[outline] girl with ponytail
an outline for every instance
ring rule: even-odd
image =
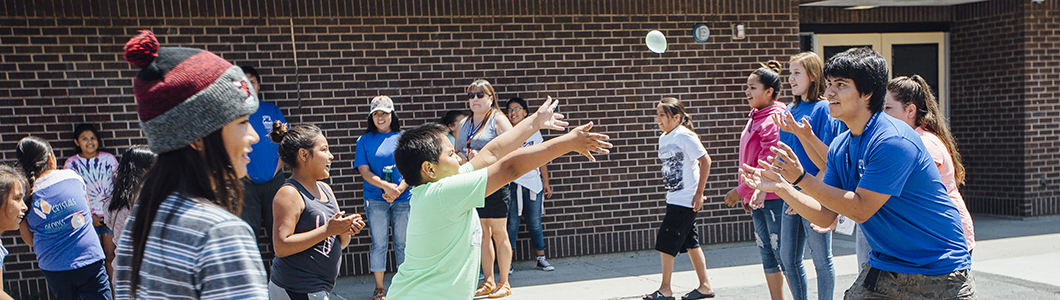
[[[699,280],[697,288],[683,296],[682,299],[697,299],[714,297],[714,292],[709,283],[706,272],[705,257],[699,245],[698,235],[695,224],[696,214],[706,200],[703,194],[708,176],[711,160],[697,134],[693,131],[691,118],[679,100],[671,97],[662,99],[656,106],[655,120],[663,134],[659,138],[659,156],[662,161],[662,170],[663,184],[666,191],[666,213],[659,229],[655,247],[660,253],[662,268],[662,281],[658,290],[642,298],[651,300],[674,299],[671,282],[674,260],[679,253],[688,252]]]
[[[938,168],[949,197],[958,210],[969,250],[973,249],[975,244],[973,223],[963,198],[958,190],[958,186],[964,184],[965,176],[965,170],[961,161],[961,157],[957,150],[955,140],[950,131],[930,87],[920,75],[914,75],[910,77],[901,76],[890,80],[887,85],[887,93],[885,99],[884,112],[891,116],[903,121],[913,127],[919,135]]]
[[[27,179],[28,193],[26,199],[30,212],[20,223],[20,234],[25,243],[33,248],[50,290],[59,299],[112,299],[112,292],[104,261],[105,256],[99,239],[93,226],[87,196],[86,186],[81,176],[69,169],[57,169],[57,163],[50,143],[38,137],[31,136],[21,139],[16,146],[16,155],[18,163]]]
[[[747,77],[745,95],[751,110],[747,124],[741,134],[739,153],[739,164],[757,165],[758,160],[766,160],[773,155],[770,148],[778,145],[780,128],[773,122],[771,116],[784,111],[785,107],[782,102],[778,102],[781,83],[779,74],[781,65],[778,61],[771,60],[754,71]],[[779,239],[781,232],[781,220],[784,202],[775,193],[767,193],[753,189],[740,180],[738,186],[726,194],[725,201],[729,206],[741,205],[744,210],[751,213],[767,283],[772,299],[783,299],[783,277],[780,264]]]
[[[328,143],[319,128],[313,125],[303,124],[290,127],[279,121],[274,121],[270,138],[277,143],[280,159],[292,169],[292,175],[278,191],[273,202],[273,226],[271,235],[276,256],[273,260],[269,285],[270,298],[275,300],[306,299],[328,299],[338,274],[343,250],[349,243],[352,235],[357,234],[365,225],[359,214],[344,216],[345,212],[338,209],[337,200],[331,187],[320,181],[329,177],[331,163],[334,158],[329,149]],[[337,243],[339,247],[332,246]]]
[[[824,88],[823,80],[823,63],[819,55],[812,52],[802,52],[791,57],[788,80],[794,99],[783,114],[772,115],[772,120],[781,130],[779,136],[780,142],[790,146],[801,162],[814,162],[803,164],[808,176],[817,176],[824,168],[829,145],[843,127],[841,122],[829,116],[828,101],[822,101]],[[784,214],[781,221],[780,252],[784,272],[793,298],[797,300],[808,299],[808,281],[803,262],[804,250],[809,243],[810,252],[816,270],[819,300],[832,300],[835,283],[835,274],[833,265],[831,248],[832,234],[829,229],[818,233],[809,221],[794,212],[788,205],[784,204]]]

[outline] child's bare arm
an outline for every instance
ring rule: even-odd
[[[546,141],[542,144],[519,149],[502,158],[494,164],[488,166],[488,178],[486,194],[491,194],[527,172],[571,151],[579,152],[595,162],[595,159],[590,152],[608,153],[612,145],[606,141],[609,137],[605,135],[591,132],[592,122],[578,127],[568,133],[556,138]]]
[[[545,103],[541,106],[535,114],[527,117],[526,121],[521,122],[510,130],[498,136],[488,143],[469,161],[476,170],[486,167],[493,164],[506,155],[517,149],[535,132],[543,128],[548,128],[558,130],[563,130],[562,126],[566,126],[567,122],[559,121],[564,115],[553,113],[558,103],[549,96]]]

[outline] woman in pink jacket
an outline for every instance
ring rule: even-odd
[[[776,146],[779,140],[779,127],[773,123],[771,115],[785,111],[784,103],[778,102],[781,81],[779,74],[781,66],[779,62],[771,60],[748,76],[745,92],[749,106],[752,108],[748,122],[741,135],[739,157],[740,164],[756,165],[759,159],[765,160],[772,155],[770,148]],[[736,188],[727,193],[725,200],[729,206],[741,204],[745,211],[751,212],[755,231],[755,239],[760,251],[767,283],[772,299],[783,299],[783,286],[784,280],[780,265],[779,254],[781,223],[784,202],[776,195],[755,190],[741,181]]]

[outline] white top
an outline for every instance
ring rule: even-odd
[[[533,197],[543,189],[543,185],[539,168],[534,168],[534,169],[524,174],[513,182],[522,186],[531,191],[531,197]],[[534,132],[532,136],[525,141],[520,148],[523,148],[543,143],[543,138],[540,132]]]
[[[708,155],[697,134],[683,126],[679,126],[667,134],[663,134],[659,139],[659,157],[662,161],[662,177],[664,187],[667,191],[667,203],[680,206],[691,208],[698,184],[700,168],[698,158]]]

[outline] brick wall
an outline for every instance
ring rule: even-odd
[[[1021,215],[1032,216],[1060,214],[1060,153],[1056,150],[1060,148],[1060,94],[1057,90],[1060,85],[1060,4],[1050,0],[1047,4],[1026,6],[1024,49],[1024,91],[1025,99],[1024,119],[1025,143],[1026,147],[1024,151],[1026,168],[1022,178],[1025,184],[1026,205]]]
[[[951,80],[953,88],[952,114],[951,121],[968,173],[967,182],[961,191],[972,212],[1016,216],[1033,216],[1060,213],[1057,198],[1057,161],[1056,150],[1058,111],[1056,87],[1058,82],[1056,68],[1060,62],[1056,47],[1058,6],[1054,1],[1039,6],[1026,1],[990,1],[957,6],[951,36]]]
[[[723,205],[722,195],[735,186],[738,138],[747,113],[741,86],[750,71],[769,58],[784,61],[798,50],[796,1],[660,1],[638,0],[592,2],[568,0],[492,1],[231,1],[200,3],[177,1],[49,1],[0,4],[0,154],[4,162],[13,162],[15,141],[29,134],[51,139],[61,159],[73,155],[72,128],[75,123],[90,122],[102,125],[105,149],[118,154],[131,145],[145,143],[138,126],[131,86],[136,69],[122,59],[121,46],[141,28],[154,30],[163,46],[182,46],[208,49],[237,64],[252,64],[262,73],[264,100],[278,104],[291,122],[311,122],[323,128],[336,157],[330,182],[346,211],[364,213],[360,177],[352,167],[356,139],[364,130],[369,98],[383,93],[393,97],[405,128],[435,120],[447,110],[466,108],[464,87],[477,77],[493,81],[501,99],[519,96],[539,105],[546,94],[562,99],[561,111],[575,124],[596,122],[594,130],[610,134],[615,148],[594,162],[569,154],[549,164],[555,195],[545,202],[544,226],[549,257],[650,249],[665,207],[656,155],[657,128],[653,120],[653,103],[664,96],[675,96],[689,106],[698,132],[714,162],[707,191],[710,201],[698,216],[703,243],[724,243],[752,238],[750,215]],[[13,253],[7,257],[3,275],[15,295],[27,297],[47,290],[32,253],[12,231],[0,239]],[[345,257],[342,274],[367,274],[368,233],[356,236]],[[643,36],[651,29],[663,30],[670,44],[666,54],[651,54],[643,44]],[[712,32],[709,43],[695,43],[690,34],[693,24],[708,23]],[[731,40],[731,23],[746,24],[748,39]],[[520,235],[516,259],[530,258],[526,236]]]

